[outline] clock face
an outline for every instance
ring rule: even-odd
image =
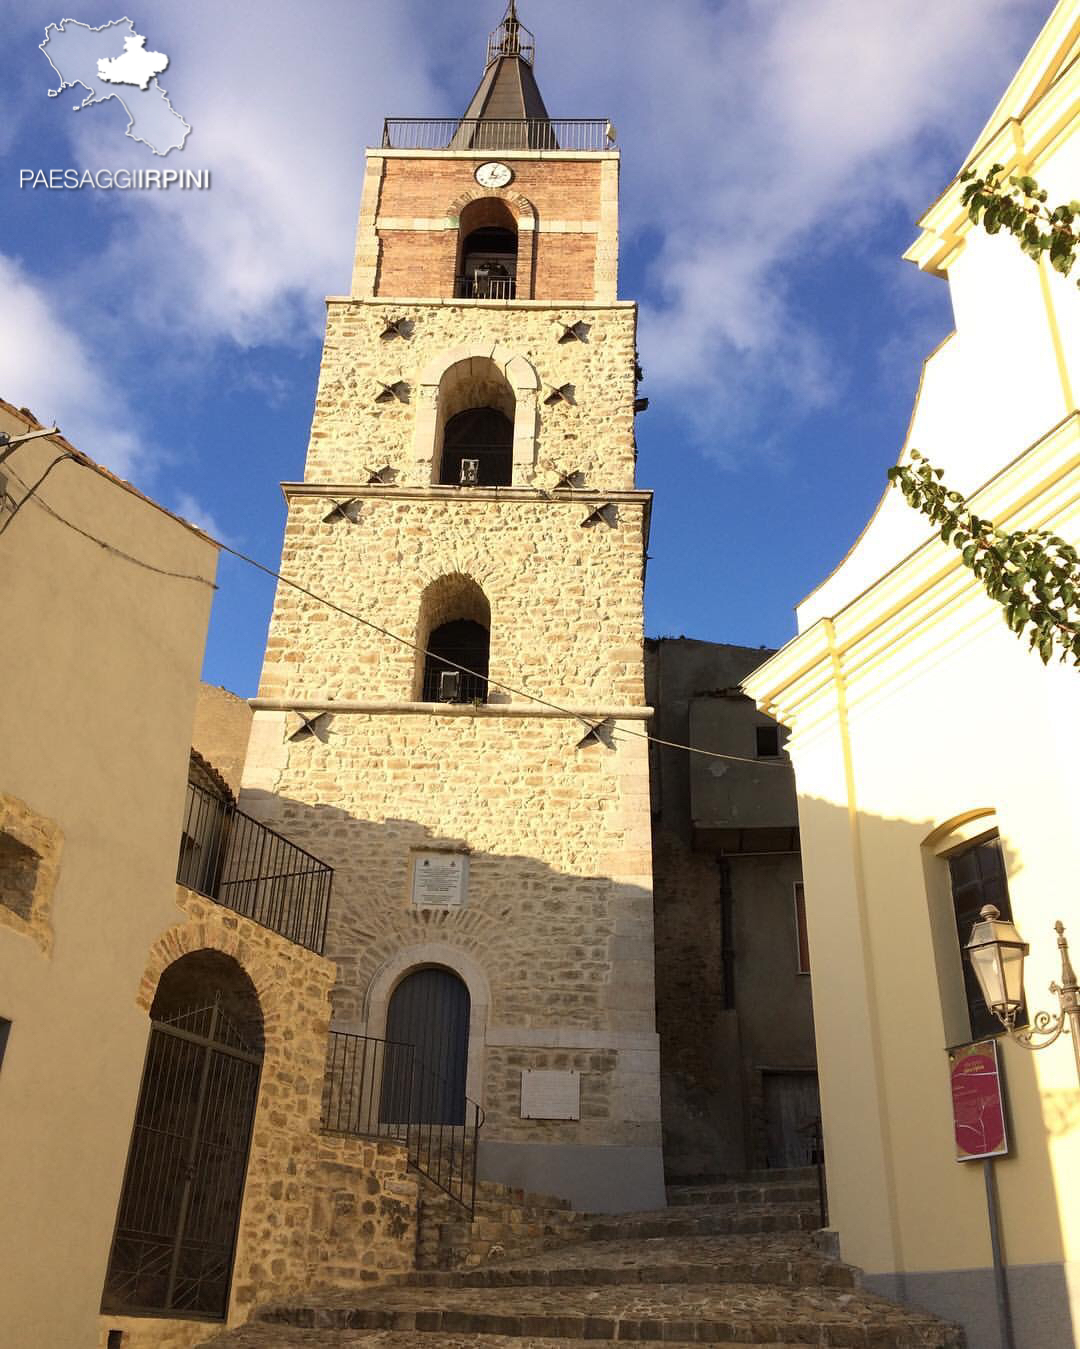
[[[479,185],[488,188],[501,188],[506,186],[513,180],[513,172],[507,165],[497,162],[487,162],[476,169],[474,176]]]

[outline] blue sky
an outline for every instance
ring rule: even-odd
[[[623,148],[621,296],[642,302],[641,351],[651,409],[639,419],[639,484],[656,492],[647,596],[647,632],[771,647],[793,635],[793,606],[837,564],[874,508],[904,435],[922,360],[952,327],[946,285],[900,261],[920,214],[953,175],[1053,6],[1045,0],[523,0],[522,17],[538,35],[537,75],[552,116],[610,116]],[[502,16],[501,0],[228,0],[134,0],[132,7],[61,0],[0,0],[9,63],[0,90],[0,286],[6,322],[0,344],[0,396],[60,425],[71,441],[170,507],[273,566],[278,562],[284,511],[277,482],[301,478],[320,351],[325,296],[347,290],[365,146],[378,142],[383,117],[458,114],[481,76],[486,35]],[[124,16],[172,61],[160,81],[192,129],[183,150],[162,161],[123,134],[127,119],[115,102],[71,112],[77,96],[46,97],[58,81],[38,48],[48,23],[70,17],[96,26]],[[204,676],[247,696],[255,692],[272,595],[271,582],[223,557]],[[19,191],[20,168],[209,168],[214,187],[201,193]]]

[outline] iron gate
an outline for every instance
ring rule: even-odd
[[[152,1025],[102,1303],[103,1313],[224,1319],[227,1312],[231,1273],[257,1095],[262,1054],[253,1051],[215,998],[213,1004]]]

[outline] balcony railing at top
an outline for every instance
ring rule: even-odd
[[[332,868],[251,817],[197,785],[189,782],[177,874],[177,881],[306,948],[323,953],[333,874]]]
[[[488,151],[537,149],[596,152],[615,149],[615,135],[611,123],[605,119],[516,119],[406,118],[385,120],[382,146],[389,149],[455,150],[479,150]]]
[[[455,278],[455,297],[471,299],[512,300],[516,298],[516,277],[495,277],[476,274],[472,276],[460,276]]]

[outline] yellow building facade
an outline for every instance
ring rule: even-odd
[[[1028,1009],[1058,1010],[1048,982],[1061,976],[1052,923],[1059,917],[1080,942],[1076,882],[1080,861],[1080,674],[1063,664],[1046,666],[1005,628],[1001,608],[897,491],[890,491],[840,567],[798,607],[799,635],[744,683],[761,708],[788,726],[799,797],[831,1215],[844,1258],[866,1270],[870,1285],[965,1323],[971,1345],[993,1349],[1000,1344],[984,1166],[956,1162],[946,1049],[1002,1029],[981,1021],[965,988],[961,951],[964,867],[999,866],[993,882],[1031,948],[1026,977]],[[1080,543],[1080,302],[1074,282],[1023,256],[1012,237],[987,235],[966,218],[957,177],[927,213],[907,258],[949,282],[957,328],[927,360],[901,461],[916,449],[940,467],[977,514],[1009,529],[1045,529]],[[1035,1054],[999,1037],[1008,1100],[1009,1156],[993,1163],[1014,1340],[1022,1349],[1076,1343],[1080,1324],[1080,1096],[1069,1037]],[[993,163],[1035,177],[1054,203],[1077,197],[1080,172],[1080,6],[1062,0],[974,146],[967,164],[984,173]]]

